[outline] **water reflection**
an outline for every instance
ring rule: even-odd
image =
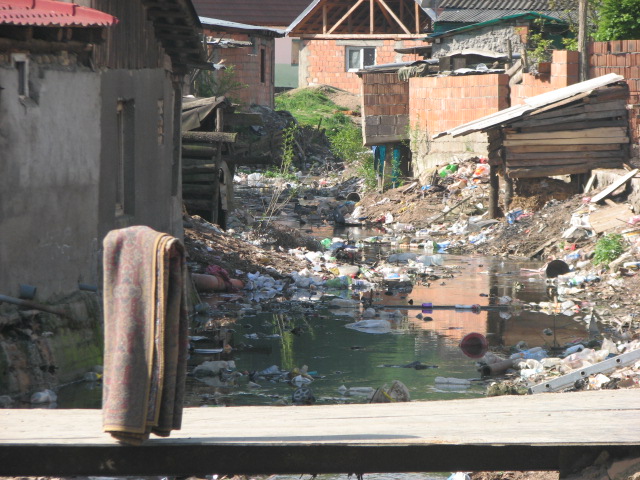
[[[255,311],[235,320],[232,315],[225,320],[233,331],[229,340],[235,348],[227,358],[233,361],[233,375],[225,372],[207,380],[192,378],[188,380],[188,405],[270,405],[278,401],[290,403],[295,386],[285,379],[260,379],[251,383],[248,375],[274,366],[288,373],[307,366],[313,381],[310,385],[319,404],[366,402],[369,398],[352,392],[374,390],[398,380],[406,385],[413,400],[430,400],[484,396],[485,386],[479,377],[475,360],[465,355],[458,346],[468,333],[476,332],[484,335],[492,346],[511,346],[524,341],[530,347],[551,347],[585,338],[587,334],[584,324],[566,315],[549,315],[525,309],[513,311],[481,311],[442,309],[437,307],[475,304],[490,306],[507,296],[522,302],[548,301],[544,276],[525,274],[520,269],[536,269],[540,264],[492,258],[445,255],[445,264],[436,271],[442,277],[428,282],[418,280],[414,285],[388,283],[376,290],[359,292],[348,289],[331,292],[359,303],[366,300],[380,309],[377,317],[362,317],[363,308],[329,308],[319,301],[320,293],[301,292],[302,307],[278,312],[259,312],[260,302],[254,302]],[[99,386],[83,385],[72,389],[61,389],[59,399],[60,408],[99,408]],[[384,320],[384,333],[353,328],[353,324],[365,320]],[[470,386],[451,385],[435,382],[437,377],[470,379]],[[212,304],[248,301],[246,297],[215,296],[207,300]],[[220,356],[194,353],[191,359],[191,367]],[[429,302],[435,307],[425,314],[420,306]],[[438,367],[434,368],[411,368],[411,364]]]

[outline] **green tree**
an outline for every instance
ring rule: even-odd
[[[602,0],[598,10],[599,14],[598,28],[595,37],[597,41],[636,39],[640,39],[640,0]]]

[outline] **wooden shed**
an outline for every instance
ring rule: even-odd
[[[627,108],[629,89],[622,76],[610,74],[526,99],[524,105],[517,105],[438,134],[435,138],[445,135],[459,136],[478,131],[488,132],[489,138],[489,162],[491,166],[491,191],[490,214],[495,216],[497,212],[498,188],[498,172],[504,176],[506,187],[505,206],[510,203],[513,179],[583,174],[599,168],[619,168],[630,156],[628,112]]]

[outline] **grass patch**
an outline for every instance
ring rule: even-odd
[[[375,186],[375,174],[373,168],[373,157],[370,149],[363,146],[363,141],[361,127],[353,122],[350,117],[344,114],[348,109],[336,104],[320,89],[310,89],[299,90],[292,92],[285,92],[276,96],[275,103],[277,109],[289,111],[296,119],[300,125],[324,128],[333,154],[350,166],[354,166],[360,177],[364,178],[366,187],[371,188]]]
[[[295,117],[301,125],[317,126],[320,122],[333,115],[338,111],[344,111],[348,109],[338,106],[333,102],[319,89],[303,89],[293,92],[285,92],[276,96],[275,101],[276,108],[280,110],[287,110]]]

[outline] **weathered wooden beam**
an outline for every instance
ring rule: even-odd
[[[210,183],[215,181],[219,178],[217,173],[191,173],[187,174],[183,173],[182,178],[183,184],[204,183]]]
[[[613,146],[609,144],[601,145],[546,145],[540,142],[540,144],[517,146],[511,146],[506,148],[506,154],[508,155],[519,153],[530,153],[537,152],[541,153],[550,152],[570,152],[574,151],[579,152],[595,151],[612,150]]]
[[[506,154],[507,162],[511,167],[511,164],[531,161],[533,166],[537,162],[542,165],[543,165],[549,160],[577,159],[579,161],[586,161],[590,159],[601,158],[612,158],[623,159],[624,155],[623,151],[619,149],[615,150],[586,152],[556,152],[534,153]]]
[[[591,198],[591,203],[596,203],[602,200],[608,196],[620,187],[626,183],[638,173],[640,169],[634,169],[610,185],[601,192]]]
[[[183,142],[190,142],[213,143],[221,142],[230,143],[235,143],[237,138],[237,133],[225,132],[200,132],[190,131],[188,132],[183,132],[182,135]]]
[[[580,140],[580,143],[585,144],[616,144],[629,143],[629,137],[596,137],[592,138],[584,138]],[[548,145],[567,145],[576,144],[576,138],[560,138],[558,139],[549,139],[543,141]],[[530,145],[534,143],[536,140],[526,139],[524,140],[505,140],[503,145],[508,146]]]
[[[583,163],[574,165],[570,165],[546,167],[514,168],[507,169],[507,174],[508,178],[535,178],[584,173],[596,168],[615,168],[621,165],[621,162],[606,162],[600,161],[596,164],[587,164]]]
[[[508,167],[513,168],[546,167],[551,166],[572,165],[581,164],[592,169],[602,162],[617,162],[618,166],[624,162],[625,158],[619,151],[618,154],[610,156],[594,158],[580,158],[576,157],[572,158],[549,158],[542,160],[529,159],[513,160],[508,160]]]
[[[621,127],[628,127],[628,120],[620,118],[621,119],[606,119],[597,121],[587,120],[572,122],[562,122],[562,130],[579,130],[604,127],[612,127],[616,126]],[[542,122],[537,126],[530,126],[526,128],[526,133],[543,132],[549,131],[554,127],[548,122]]]
[[[183,175],[187,174],[198,173],[210,173],[215,172],[218,167],[213,163],[206,164],[199,164],[187,166],[183,165],[182,170]]]
[[[182,188],[184,195],[210,195],[214,192],[214,188],[212,184],[207,184],[203,185],[199,184],[187,184],[183,183]]]
[[[215,156],[217,152],[217,148],[211,146],[207,146],[193,145],[183,144],[181,149],[183,157],[187,156],[190,158],[204,158],[210,160]]]
[[[581,143],[580,140],[584,138],[603,137],[621,137],[627,135],[629,129],[622,127],[604,127],[602,128],[597,128],[578,130],[569,130],[571,131],[558,130],[543,132],[538,132],[530,133],[526,132],[516,133],[506,133],[506,140],[539,140],[568,139],[576,139],[576,143]]]
[[[408,29],[396,15],[393,11],[386,3],[384,0],[376,0],[391,16],[393,18],[406,34],[411,34],[410,30]]]
[[[342,16],[326,34],[331,35],[337,28],[339,26],[362,4],[364,0],[358,0],[347,12],[347,13]]]
[[[526,117],[522,120],[514,122],[510,125],[514,128],[527,128],[533,126],[546,126],[550,130],[556,127],[552,125],[556,125],[574,122],[585,121],[597,121],[601,119],[612,118],[626,118],[628,114],[625,106],[618,109],[586,113],[585,112],[568,115],[555,116],[551,118],[533,117]]]

